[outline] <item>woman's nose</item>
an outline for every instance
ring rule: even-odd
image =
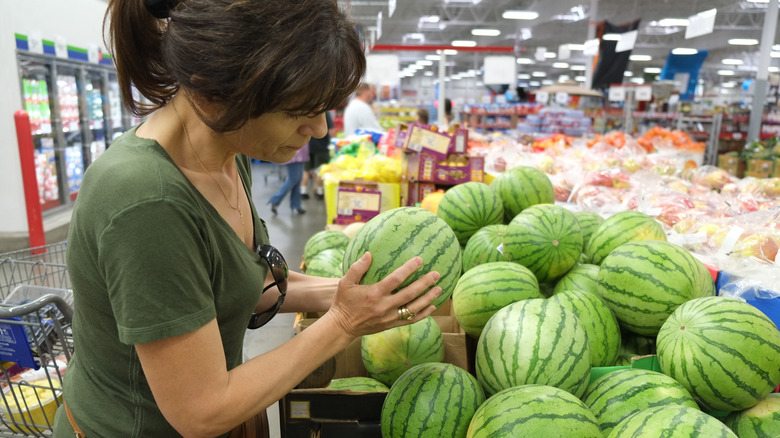
[[[325,113],[322,113],[315,116],[311,117],[304,118],[304,124],[299,128],[299,132],[304,135],[310,136],[314,138],[320,138],[324,137],[327,133],[327,123]]]

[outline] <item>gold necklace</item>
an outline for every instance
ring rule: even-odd
[[[241,207],[239,195],[238,174],[238,170],[236,169],[235,179],[236,185],[236,204],[235,206],[231,203],[227,194],[220,183],[205,166],[194,147],[187,129],[180,114],[177,109],[172,99],[171,104],[183,129],[190,148],[193,152],[197,160],[202,168],[211,179],[216,183],[229,207],[238,211],[243,226],[244,224],[244,216]]]

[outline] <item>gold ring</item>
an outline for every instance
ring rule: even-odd
[[[401,320],[405,320],[410,321],[414,319],[416,315],[414,314],[413,314],[405,305],[398,308],[399,319]]]

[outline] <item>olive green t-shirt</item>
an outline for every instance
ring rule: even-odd
[[[114,141],[109,149],[87,169],[74,208],[68,237],[67,264],[74,294],[73,330],[75,353],[67,369],[64,382],[64,397],[78,424],[88,437],[158,437],[179,436],[164,418],[156,405],[142,369],[134,346],[194,331],[216,317],[228,368],[232,369],[241,363],[243,337],[251,314],[260,296],[268,265],[239,238],[228,224],[190,182],[156,141],[138,138],[133,129]],[[239,155],[236,160],[241,178],[247,193],[251,193],[251,170],[248,158]],[[251,204],[256,244],[268,243],[267,229]],[[60,408],[55,421],[56,436],[73,437],[66,415]],[[208,361],[214,359],[193,357],[192,361]]]

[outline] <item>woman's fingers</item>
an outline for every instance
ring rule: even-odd
[[[345,275],[344,274],[343,280],[347,282],[347,285],[355,285],[359,284],[363,276],[366,273],[370,266],[372,258],[370,253],[366,252],[360,259],[353,263]]]

